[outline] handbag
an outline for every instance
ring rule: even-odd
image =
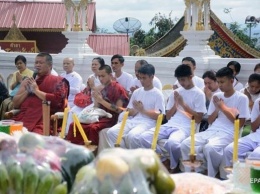
[[[74,102],[75,105],[79,107],[84,108],[92,103],[91,94],[90,90],[87,89],[89,88],[85,88],[83,91],[75,95]]]

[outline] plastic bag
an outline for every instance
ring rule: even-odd
[[[119,148],[105,150],[99,154],[97,158],[91,163],[81,168],[77,174],[72,190],[71,194],[103,194],[107,193],[128,194],[136,193],[137,194],[146,194],[155,193],[171,194],[174,188],[174,183],[168,172],[161,163],[157,155],[154,151],[147,149],[143,149],[127,150]]]
[[[20,137],[17,143],[14,138],[10,136],[10,138],[0,139],[0,162],[1,160],[0,171],[1,169],[1,164],[3,169],[8,165],[14,163],[15,168],[22,169],[22,172],[24,175],[25,171],[22,166],[29,166],[25,169],[32,169],[31,175],[36,179],[39,185],[43,178],[46,182],[44,187],[49,188],[45,185],[49,185],[52,181],[52,190],[44,190],[38,192],[37,187],[31,189],[31,192],[27,191],[26,194],[35,193],[39,194],[42,193],[46,194],[51,193],[55,193],[53,183],[55,183],[55,176],[60,174],[61,179],[56,186],[58,186],[57,191],[58,190],[60,194],[67,193],[69,192],[71,188],[75,178],[76,174],[81,167],[91,162],[94,158],[94,154],[85,147],[72,144],[58,137],[50,136],[43,136],[33,133],[26,133]],[[46,179],[45,176],[41,175],[42,171],[46,172]],[[0,177],[0,194],[1,192],[1,175]],[[12,183],[8,186],[10,190],[11,189]],[[12,189],[9,193],[13,193]],[[15,193],[21,193],[20,192],[14,192]]]

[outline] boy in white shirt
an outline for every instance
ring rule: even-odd
[[[191,66],[190,67],[192,71],[192,80],[194,84],[194,85],[203,90],[204,88],[204,80],[201,78],[195,75],[195,72],[194,74],[196,67],[196,61],[191,57],[184,57],[182,60],[182,64],[185,65]],[[178,81],[178,79],[174,84],[173,88],[175,89],[182,86],[180,84]]]
[[[127,107],[129,112],[129,116],[132,116],[132,118],[128,119],[125,126],[124,131],[123,141],[121,143],[121,147],[133,148],[131,144],[136,144],[131,141],[138,141],[138,136],[146,130],[154,126],[155,126],[157,118],[160,113],[165,113],[165,107],[164,100],[162,92],[153,86],[153,79],[155,71],[154,65],[149,64],[144,65],[138,70],[140,79],[143,87],[136,89],[133,93],[130,99],[129,103]],[[122,123],[120,122],[111,128],[107,131],[110,147],[113,147],[115,143]]]
[[[251,121],[252,133],[239,139],[238,144],[238,158],[244,160],[247,156],[248,152],[251,152],[248,156],[249,159],[255,159],[260,160],[260,100],[259,98],[255,101],[251,114]],[[224,159],[226,166],[232,166],[233,148],[233,143],[230,143],[224,150]]]
[[[212,98],[208,110],[208,120],[210,127],[206,131],[195,134],[195,148],[198,160],[203,160],[203,165],[196,171],[202,171],[207,170],[208,176],[215,177],[218,172],[221,162],[223,155],[224,149],[227,145],[233,141],[234,127],[234,121],[239,113],[240,127],[244,126],[245,119],[249,117],[248,98],[240,92],[236,91],[233,86],[234,77],[231,68],[225,67],[217,71],[216,75],[219,87],[222,92],[217,92]],[[191,140],[190,137],[182,141],[181,148],[182,157],[185,161],[189,159],[190,145]]]
[[[236,76],[239,74],[241,67],[240,63],[236,61],[231,61],[227,64],[227,68],[228,66],[231,70],[232,69],[234,77],[234,80],[233,85],[235,90],[240,91],[242,88],[243,90],[243,84],[240,82],[239,81]]]
[[[170,156],[170,168],[175,169],[178,165],[181,154],[180,146],[182,141],[187,138],[190,134],[190,125],[191,119],[188,115],[193,115],[195,119],[196,123],[200,123],[201,120],[204,113],[206,113],[206,105],[205,96],[202,90],[196,86],[194,84],[192,80],[192,73],[191,68],[187,65],[179,65],[175,70],[175,76],[178,80],[182,87],[177,88],[169,97],[168,102],[166,108],[166,118],[168,121],[167,123],[162,125],[159,132],[158,141],[162,139],[167,139],[166,144],[165,142],[164,147],[168,152]],[[150,148],[151,146],[155,128],[153,128],[143,133],[140,137],[140,146],[146,148]],[[159,146],[157,145],[156,151],[161,154],[163,153]]]

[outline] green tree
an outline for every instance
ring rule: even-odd
[[[135,32],[133,36],[130,40],[131,42],[131,46],[133,45],[137,45],[141,48],[145,48],[151,45],[159,39],[171,29],[174,25],[174,21],[176,21],[177,20],[176,18],[173,20],[171,16],[172,12],[171,11],[167,17],[164,14],[158,13],[153,17],[149,23],[152,27],[151,28],[147,33],[143,30],[139,30]]]
[[[171,16],[172,12],[169,13],[168,17],[167,17],[159,12],[160,13],[156,14],[155,15],[152,19],[149,24],[153,26],[152,28],[154,29],[155,34],[155,39],[157,40],[167,33],[174,25],[174,21],[171,18]]]
[[[232,23],[231,22],[229,29],[242,41],[247,44],[251,47],[257,49],[255,50],[259,50],[260,49],[256,46],[258,39],[256,38],[252,38],[250,39],[249,35],[248,37],[248,32],[249,26],[248,26],[245,28],[241,28],[241,25],[240,25],[236,22]],[[255,27],[257,25],[254,25],[251,27]]]

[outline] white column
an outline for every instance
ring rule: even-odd
[[[90,31],[73,31],[67,32],[69,31],[64,31],[63,30],[62,35],[63,33],[68,40],[68,43],[61,53],[64,54],[97,54],[95,53],[94,53],[92,47],[91,49],[87,43],[87,40],[89,36],[92,32]]]
[[[182,31],[180,32],[184,37],[187,41],[187,45],[184,48],[179,54],[179,56],[184,57],[188,56],[197,57],[209,57],[214,56],[218,57],[220,56],[216,56],[214,51],[212,50],[208,44],[208,40],[210,37],[214,32],[210,30],[206,30],[208,31]]]

